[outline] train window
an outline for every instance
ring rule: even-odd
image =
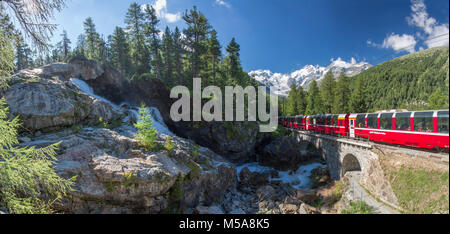
[[[334,126],[338,126],[338,115],[333,115],[333,124]]]
[[[449,133],[449,111],[440,111],[439,113],[438,111],[437,122],[438,132],[443,133]]]
[[[381,114],[380,121],[380,129],[385,129],[387,130],[392,129],[392,123],[393,113],[383,113],[385,114]]]
[[[404,130],[408,131],[411,130],[411,113],[407,112],[405,113],[396,113],[395,122],[395,126],[396,130]]]
[[[378,129],[378,114],[369,114],[367,118],[367,127],[370,128],[374,129]]]
[[[327,117],[327,121],[326,125],[331,125],[332,116],[330,115],[328,116]]]
[[[367,115],[363,114],[358,114],[360,115],[357,115],[356,123],[356,127],[359,128],[365,128],[365,116]]]
[[[414,129],[415,131],[424,132],[433,132],[433,112],[418,112],[414,114]]]

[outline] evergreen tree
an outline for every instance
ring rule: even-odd
[[[67,31],[65,30],[64,29],[62,35],[61,33],[62,40],[57,44],[60,46],[58,46],[62,56],[63,60],[66,60],[68,57],[70,53],[71,49],[70,45],[71,43],[70,39],[68,38]]]
[[[217,37],[217,33],[216,30],[212,30],[211,32],[211,36],[209,40],[208,48],[210,56],[211,56],[212,68],[213,84],[216,85],[216,71],[218,59],[222,56],[221,47],[220,43]]]
[[[307,102],[306,114],[309,115],[313,115],[320,114],[322,111],[322,102],[319,88],[318,87],[317,82],[314,80],[310,83],[309,88]]]
[[[76,47],[74,52],[73,53],[75,56],[84,58],[85,56],[86,42],[86,38],[84,34],[80,34],[77,39],[77,47]]]
[[[150,71],[150,58],[148,49],[145,44],[144,27],[144,14],[141,9],[140,5],[136,3],[132,3],[129,8],[127,12],[125,21],[126,25],[126,30],[129,34],[129,38],[130,52],[131,62],[133,66],[133,72],[138,75],[143,74]]]
[[[152,62],[153,66],[155,69],[156,78],[162,79],[161,64],[161,56],[159,52],[161,48],[160,49],[160,44],[159,35],[160,31],[157,27],[160,21],[157,17],[155,9],[151,5],[150,7],[147,5],[144,10],[145,14],[145,18],[146,20],[144,28],[146,39],[149,45],[149,47],[153,57]]]
[[[126,34],[121,27],[116,27],[110,41],[110,61],[111,65],[119,71],[128,74],[130,70],[130,60],[128,52],[129,50],[129,46],[126,40]]]
[[[336,82],[331,71],[329,71],[325,76],[321,83],[320,89],[321,97],[322,101],[323,99],[323,109],[324,113],[333,113],[333,102],[335,98],[335,92]]]
[[[174,79],[173,75],[174,71],[174,41],[173,36],[169,28],[170,27],[166,27],[165,32],[163,36],[162,42],[163,60],[164,64],[163,69],[163,79],[168,86],[171,87],[174,83]]]
[[[207,49],[205,41],[208,35],[211,28],[205,16],[201,12],[197,11],[197,7],[195,5],[192,10],[185,12],[183,18],[188,27],[188,28],[183,31],[186,38],[185,40],[186,44],[189,48],[190,56],[190,60],[193,78],[200,78],[198,77],[200,70],[201,61],[201,56],[207,52]]]
[[[26,51],[28,46],[27,46],[22,37],[19,37],[18,41],[17,39],[16,42],[16,46],[15,44],[16,50],[16,62],[15,67],[18,69],[16,70],[21,70],[27,68],[28,64],[28,60],[26,56],[27,56]]]
[[[287,106],[286,111],[288,115],[292,116],[300,114],[299,113],[298,106],[298,96],[297,89],[295,83],[293,83],[290,88],[290,91],[287,100]]]
[[[303,88],[300,84],[297,88],[296,92],[297,94],[296,101],[297,99],[297,108],[298,114],[303,115],[305,115],[306,111],[307,103],[307,95],[303,89]]]
[[[336,87],[336,93],[333,106],[333,113],[340,114],[346,114],[350,112],[349,102],[350,94],[349,82],[348,77],[344,74],[346,73],[341,73],[338,79]]]
[[[175,30],[173,37],[174,49],[174,65],[176,70],[176,74],[177,80],[179,85],[183,85],[183,77],[182,73],[183,65],[183,54],[184,56],[183,42],[181,37],[181,33],[178,27],[176,27]]]
[[[97,45],[99,44],[100,39],[99,35],[96,31],[95,25],[91,17],[88,17],[84,22],[84,33],[86,37],[85,41],[86,45],[85,56],[89,59],[93,59],[95,60],[99,58]]]
[[[103,36],[97,38],[97,58],[96,58],[98,62],[103,63],[101,64],[106,64],[107,62],[107,57],[108,51],[107,44],[103,38]]]
[[[364,84],[363,83],[362,79],[357,79],[356,82],[355,86],[352,92],[350,100],[350,111],[354,113],[363,113],[367,112],[367,105],[366,92],[366,88]]]
[[[428,100],[428,105],[430,109],[448,109],[449,105],[448,104],[448,99],[441,90],[442,89],[437,89],[436,91],[431,94]]]
[[[228,55],[226,59],[228,63],[229,69],[228,73],[230,77],[234,82],[233,83],[237,85],[238,84],[242,84],[241,75],[242,77],[242,70],[240,62],[240,45],[237,43],[233,37],[230,43],[227,47],[226,50],[228,53]]]

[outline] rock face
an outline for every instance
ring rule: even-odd
[[[317,153],[310,147],[308,142],[304,142],[298,143],[294,138],[288,137],[280,137],[275,139],[269,144],[265,146],[262,152],[258,157],[258,161],[261,165],[265,166],[269,166],[278,170],[286,171],[289,170],[297,170],[301,163],[309,160],[317,156]]]
[[[93,120],[101,118],[106,121],[111,121],[119,118],[123,114],[120,109],[115,108],[109,104],[85,94],[68,80],[61,80],[55,77],[47,79],[32,75],[26,76],[15,76],[11,81],[12,84],[4,95],[6,102],[9,104],[11,117],[19,115],[24,122],[23,127],[32,131],[67,127],[85,120],[89,119]],[[55,64],[58,67],[62,64]]]
[[[257,143],[257,135],[260,127],[254,122],[237,122],[233,123],[229,122],[212,122],[190,123],[180,122],[176,124],[175,133],[183,137],[191,139],[197,143],[212,150],[230,160],[233,162],[240,163],[248,162],[254,154]]]
[[[165,151],[147,152],[140,148],[138,142],[132,137],[136,130],[131,127],[123,126],[114,131],[100,128],[84,128],[78,133],[67,130],[34,138],[21,146],[44,146],[61,141],[59,160],[56,165],[56,172],[66,178],[76,176],[75,190],[58,206],[59,210],[69,213],[159,213],[167,211],[180,212],[180,209],[194,208],[200,205],[209,205],[215,202],[220,202],[224,191],[235,185],[237,179],[236,169],[219,156],[207,149],[201,148],[197,154],[191,155],[193,143],[177,137],[172,138],[175,148],[170,155]],[[163,144],[166,136],[161,134],[159,138],[159,143]]]

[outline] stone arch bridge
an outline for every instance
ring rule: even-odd
[[[374,196],[384,202],[394,207],[398,207],[398,201],[387,178],[385,178],[384,173],[379,160],[380,154],[384,154],[384,150],[395,154],[406,154],[413,157],[424,158],[439,163],[448,164],[448,154],[445,156],[417,150],[403,149],[401,147],[385,146],[381,146],[372,142],[368,142],[313,133],[295,130],[291,130],[298,141],[307,141],[313,144],[319,151],[322,157],[327,163],[333,180],[340,180],[348,171],[361,171],[360,184]]]

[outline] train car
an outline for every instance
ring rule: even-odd
[[[313,129],[312,121],[313,121],[311,116],[306,116],[305,119],[305,126],[307,131],[312,131]]]
[[[326,115],[325,116],[325,134],[330,135],[333,133],[333,129],[332,120],[333,115],[329,114],[328,114]]]
[[[299,115],[300,116],[296,116],[297,129],[301,130],[305,130],[306,128],[306,121],[305,116]]]
[[[366,129],[360,130],[364,135],[368,133],[368,139],[372,141],[395,144],[430,149],[449,149],[449,110],[441,110],[439,111],[428,111],[406,112],[385,112],[377,114],[367,114]],[[353,124],[353,128],[356,128],[356,120]]]
[[[278,124],[279,126],[283,126],[284,122],[284,118],[285,117],[282,116],[278,117]]]
[[[316,133],[318,133],[323,134],[325,131],[324,118],[322,114],[318,114],[320,115],[316,115],[316,128],[315,126]]]
[[[339,115],[334,114],[333,116],[332,114],[332,125],[331,130],[332,130],[331,134],[333,135],[337,135],[339,133],[338,120]]]
[[[338,116],[338,129],[337,134],[340,136],[348,136],[349,130],[349,118],[350,114],[342,114]]]

